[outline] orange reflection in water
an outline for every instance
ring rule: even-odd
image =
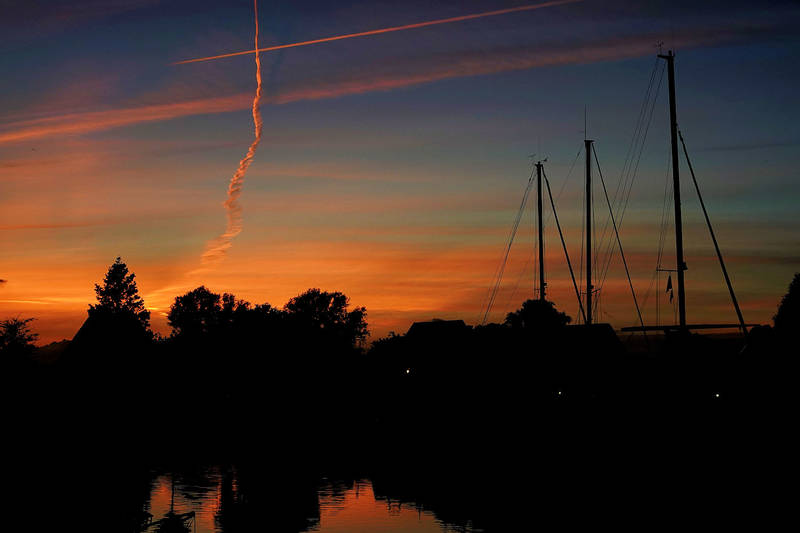
[[[472,529],[452,528],[438,520],[433,513],[415,505],[382,498],[376,498],[371,482],[367,480],[358,480],[347,486],[325,484],[319,490],[319,521],[307,530],[325,533],[351,533],[355,531],[366,533],[380,532],[385,533],[440,533],[452,531],[473,531]],[[196,533],[225,533],[218,520],[221,507],[222,473],[218,470],[212,469],[204,474],[205,483],[199,487],[178,477],[175,482],[174,509],[176,513],[196,512]],[[172,482],[170,475],[156,477],[152,485],[148,510],[153,516],[154,521],[162,518],[170,509]],[[265,527],[269,531],[269,515],[265,513]],[[236,490],[235,479],[232,486]]]
[[[213,484],[208,487],[204,487],[199,491],[183,484],[176,480],[174,500],[174,512],[179,513],[195,511],[196,533],[211,533],[220,531],[217,527],[215,520],[219,511],[221,490],[221,479],[219,473],[213,473],[207,477]],[[172,481],[170,476],[159,476],[154,482],[151,492],[148,512],[152,513],[154,521],[163,518],[170,509],[172,488]]]
[[[352,488],[345,491],[343,495],[334,496],[323,488],[320,492],[320,524],[310,530],[328,533],[361,531],[366,532],[432,532],[455,531],[440,522],[431,512],[423,510],[411,505],[384,499],[376,499],[371,482],[363,480],[354,483]]]

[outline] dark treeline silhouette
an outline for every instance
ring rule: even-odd
[[[341,432],[365,422],[359,417],[344,416],[339,401],[354,392],[363,378],[364,341],[368,334],[365,308],[352,307],[343,293],[311,289],[293,298],[281,308],[250,304],[230,294],[217,294],[202,286],[176,297],[167,316],[173,334],[164,338],[150,331],[150,316],[139,294],[134,275],[119,257],[95,287],[97,301],[89,307],[87,318],[71,342],[46,347],[47,359],[37,359],[30,319],[9,319],[2,323],[3,402],[9,408],[8,427],[19,462],[20,495],[31,494],[33,508],[46,502],[51,508],[45,515],[29,509],[39,524],[31,530],[43,530],[47,519],[61,527],[60,517],[76,514],[70,495],[89,490],[102,505],[92,506],[93,521],[105,521],[106,531],[130,531],[130,525],[140,520],[142,487],[149,483],[148,465],[164,460],[186,460],[215,450],[224,455],[238,448],[263,449],[274,442],[309,444],[315,435]],[[114,487],[114,495],[91,489],[94,485]]]
[[[32,357],[35,348],[33,343],[37,340],[38,334],[32,332],[30,323],[35,319],[31,318],[22,319],[18,317],[0,321],[0,355],[2,359],[2,365],[7,373],[24,372],[33,368],[34,364]]]
[[[95,287],[97,299],[72,341],[35,350],[31,319],[13,318],[0,322],[4,405],[9,406],[8,427],[14,442],[21,494],[32,494],[51,505],[50,519],[75,512],[74,503],[59,497],[101,485],[112,490],[95,492],[94,520],[110,531],[132,531],[140,521],[154,469],[203,462],[235,464],[236,488],[223,495],[220,520],[226,531],[252,530],[266,505],[281,507],[280,530],[303,531],[320,515],[315,488],[325,470],[340,464],[345,478],[367,474],[382,497],[423,505],[451,524],[509,531],[516,522],[510,511],[533,495],[542,513],[569,512],[570,504],[600,506],[603,480],[616,478],[660,493],[702,462],[702,482],[727,494],[737,486],[737,499],[751,493],[740,484],[758,478],[739,463],[734,473],[711,444],[728,447],[757,435],[768,435],[785,422],[796,380],[796,340],[800,325],[800,274],[796,274],[771,326],[754,327],[748,337],[649,336],[647,348],[620,340],[608,324],[576,325],[550,301],[527,300],[501,324],[471,327],[458,320],[413,323],[407,333],[379,339],[366,351],[367,309],[351,306],[345,294],[312,288],[279,307],[255,304],[201,286],[175,298],[166,318],[173,331],[167,338],[154,334],[133,274],[119,257]],[[282,488],[264,486],[262,477],[279,473]],[[637,503],[642,494],[632,489],[618,494]],[[689,434],[698,447],[689,452],[683,441]],[[496,483],[509,487],[500,499]]]
[[[266,304],[253,305],[228,293],[216,294],[203,285],[175,298],[166,317],[173,333],[164,339],[149,330],[149,315],[137,290],[135,277],[119,257],[108,271],[102,284],[96,286],[97,304],[90,306],[88,317],[57,363],[58,371],[79,392],[68,395],[82,403],[79,410],[114,420],[124,419],[121,430],[124,435],[132,420],[140,427],[179,439],[183,432],[175,429],[212,419],[228,425],[234,434],[253,427],[257,417],[298,432],[312,421],[341,425],[344,421],[318,415],[321,405],[357,385],[365,356],[362,345],[368,334],[365,308],[350,308],[347,296],[339,292],[328,292],[313,288],[291,299],[281,309]],[[175,409],[181,418],[153,419],[153,412]],[[191,405],[187,413],[181,407]]]

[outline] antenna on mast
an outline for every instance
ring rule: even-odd
[[[588,139],[588,105],[585,104],[584,113],[584,139]]]

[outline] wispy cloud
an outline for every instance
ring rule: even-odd
[[[796,140],[792,141],[754,142],[710,146],[703,148],[699,148],[698,151],[747,151],[771,148],[781,148],[792,147],[800,145],[800,141]]]
[[[3,14],[3,29],[18,37],[22,36],[32,39],[39,35],[47,33],[51,35],[72,26],[90,23],[100,19],[156,5],[160,0],[51,0],[44,6],[38,2],[2,2]]]
[[[235,111],[247,108],[252,98],[244,93],[231,96],[126,108],[83,113],[68,114],[12,123],[0,133],[0,144],[8,143],[66,134],[83,134],[142,123],[167,120],[188,116]]]
[[[777,39],[788,34],[790,29],[770,23],[755,23],[700,29],[693,27],[684,28],[673,35],[651,32],[631,36],[607,38],[603,40],[535,45],[437,54],[358,67],[316,79],[303,80],[276,90],[261,102],[266,105],[278,105],[311,100],[318,100],[415,86],[455,78],[489,75],[549,66],[600,62],[633,58],[654,53],[653,42],[667,39],[680,49],[766,39]],[[233,95],[81,113],[66,114],[10,123],[0,130],[0,144],[24,141],[65,134],[79,135],[142,123],[161,121],[196,115],[221,113],[249,109],[252,105],[252,94],[243,93]]]
[[[257,43],[255,49],[206,57],[178,61],[174,64],[182,64],[207,61],[262,52],[267,52],[291,48],[313,45],[335,41],[417,29],[433,26],[489,17],[534,10],[550,7],[579,2],[584,0],[556,0],[537,4],[533,4],[497,10],[428,21],[347,34],[287,44],[276,45],[263,48],[259,48]]]
[[[92,226],[99,225],[104,225],[109,224],[106,222],[74,222],[70,223],[61,223],[39,224],[0,225],[0,231],[13,230],[38,229],[60,229]]]
[[[192,207],[183,209],[168,208],[160,208],[144,209],[127,214],[115,214],[101,209],[87,217],[85,212],[83,218],[64,220],[54,219],[38,222],[7,224],[0,224],[0,232],[5,232],[29,230],[57,230],[99,227],[121,226],[126,227],[132,224],[141,224],[149,222],[172,223],[182,219],[191,220],[205,213],[208,207]],[[40,219],[53,214],[46,210],[40,211],[30,211],[30,216]],[[21,209],[21,214],[32,210],[29,209]]]
[[[0,300],[0,303],[29,304],[34,305],[51,305],[55,302],[46,301],[34,300],[25,300],[9,299]]]

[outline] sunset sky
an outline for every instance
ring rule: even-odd
[[[227,229],[224,203],[230,179],[253,140],[254,54],[175,66],[176,61],[253,49],[253,0],[200,1],[168,0],[0,1],[0,294],[0,317],[34,317],[40,344],[74,336],[94,298],[93,288],[117,255],[133,270],[156,332],[169,333],[165,315],[175,297],[201,284],[251,301],[279,306],[308,287],[343,291],[354,305],[366,306],[373,339],[434,317],[478,321],[531,170],[530,154],[544,156],[574,264],[580,259],[583,156],[569,173],[584,139],[584,109],[608,187],[616,188],[659,48],[676,50],[678,117],[747,322],[768,323],[800,262],[800,107],[799,98],[800,6],[795,2],[645,2],[588,0],[469,20],[261,53],[263,136],[241,191],[242,228],[221,260],[202,263],[207,244]],[[521,6],[536,1],[260,1],[260,45],[271,46]],[[648,292],[656,265],[669,155],[667,91],[665,75],[621,232],[646,322],[655,323],[655,284]],[[686,166],[683,176],[688,322],[736,322]],[[533,218],[527,209],[491,319],[497,322],[532,294]],[[637,320],[621,263],[614,258],[601,294],[601,319],[621,328]],[[552,220],[548,218],[546,253],[550,299],[575,318],[579,312]],[[669,227],[662,267],[674,268],[674,237]],[[596,223],[601,229],[607,215],[600,188],[595,190]],[[662,324],[672,315],[660,281]]]

